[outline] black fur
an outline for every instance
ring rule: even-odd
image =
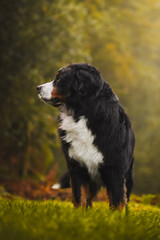
[[[88,126],[87,126],[95,137],[94,144],[103,155],[103,163],[99,165],[98,170],[100,174],[102,182],[100,183],[92,180],[86,167],[81,165],[76,159],[71,159],[69,156],[68,151],[70,144],[64,141],[65,131],[59,130],[59,134],[62,141],[62,146],[67,162],[68,168],[68,172],[63,175],[59,182],[62,187],[72,186],[74,201],[75,206],[79,206],[81,202],[81,186],[84,186],[87,196],[86,205],[91,207],[91,202],[102,185],[106,187],[108,194],[111,207],[118,208],[125,205],[125,196],[129,199],[133,184],[133,155],[135,140],[130,121],[128,117],[108,83],[104,81],[99,72],[95,67],[87,64],[72,64],[60,70],[59,71],[54,82],[58,95],[64,97],[63,99],[57,97],[51,100],[50,104],[57,106],[62,105],[62,112],[64,105],[67,110],[73,110],[75,122],[79,120],[82,115],[86,117]]]

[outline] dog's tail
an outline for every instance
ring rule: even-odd
[[[66,171],[61,177],[58,182],[53,185],[52,188],[53,189],[61,189],[70,188],[71,187],[70,184],[70,176],[68,171]]]

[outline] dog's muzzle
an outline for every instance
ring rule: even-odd
[[[47,83],[37,86],[37,90],[39,98],[43,100],[43,101],[56,107],[60,106],[62,103],[62,98],[61,100],[62,96],[57,94],[56,91],[56,87],[53,87],[53,82],[48,82],[50,83]]]
[[[40,84],[38,87],[37,85],[37,90],[38,94],[40,94],[42,86]]]

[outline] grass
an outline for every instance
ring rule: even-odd
[[[114,212],[110,210],[105,202],[95,202],[92,209],[85,210],[83,209],[74,209],[71,203],[66,201],[65,202],[57,201],[35,201],[13,200],[0,200],[0,240],[28,240],[32,239],[39,240],[62,240],[60,239],[69,240],[95,240],[105,239],[110,240],[114,239],[119,240],[142,240],[153,239],[157,240],[160,239],[160,208],[146,204],[131,202],[128,207],[128,210],[124,210],[121,212],[116,211]]]

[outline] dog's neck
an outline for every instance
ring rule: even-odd
[[[65,105],[67,104],[64,104],[60,106],[59,109],[60,113],[64,113],[68,115],[69,117],[69,115],[72,116],[74,115],[74,112],[72,108],[69,108]]]

